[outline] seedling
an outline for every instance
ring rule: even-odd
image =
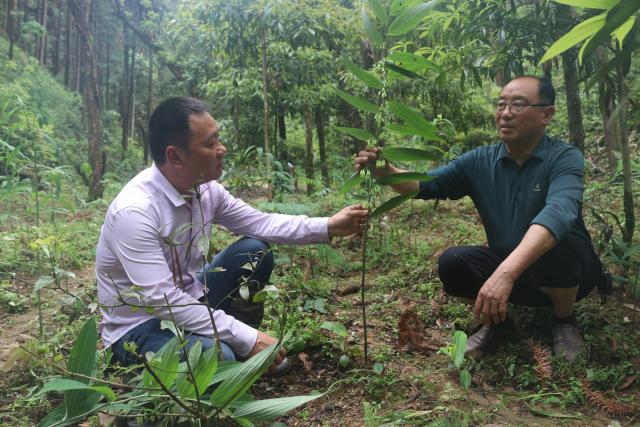
[[[464,366],[466,361],[465,358],[465,352],[467,340],[467,335],[462,331],[456,331],[454,334],[453,341],[448,346],[440,348],[439,352],[440,352],[448,356],[459,373],[460,382],[465,392],[469,391],[471,384],[471,374]]]

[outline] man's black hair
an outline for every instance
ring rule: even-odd
[[[150,118],[148,123],[149,143],[153,159],[157,166],[166,163],[166,148],[171,145],[179,147],[187,150],[190,135],[189,116],[193,114],[197,114],[208,112],[208,106],[203,102],[197,99],[189,97],[174,97],[165,100],[155,109]]]
[[[540,99],[540,103],[551,105],[555,105],[555,90],[550,80],[545,77],[540,77],[532,75],[524,75],[513,78],[511,81],[523,78],[529,78],[537,80],[539,84],[538,95]]]

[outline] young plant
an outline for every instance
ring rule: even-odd
[[[422,56],[412,52],[394,52],[387,55],[387,46],[391,40],[415,29],[435,4],[435,2],[423,3],[394,1],[389,4],[383,4],[378,0],[368,0],[362,5],[361,18],[370,43],[379,53],[380,58],[374,66],[374,72],[365,71],[348,58],[343,58],[342,64],[355,78],[367,87],[367,91],[378,100],[376,104],[335,87],[335,92],[345,101],[366,114],[373,114],[376,128],[375,136],[370,130],[336,126],[335,129],[359,140],[366,142],[369,147],[385,145],[379,155],[384,162],[413,162],[429,160],[436,160],[439,149],[432,147],[428,150],[406,147],[389,147],[385,144],[387,137],[393,135],[398,138],[410,136],[432,141],[441,141],[436,126],[424,118],[420,112],[402,103],[387,100],[388,91],[394,80],[403,78],[416,79],[425,79],[418,73],[439,68]],[[428,181],[434,178],[427,174],[414,172],[398,173],[375,179],[369,170],[365,169],[353,174],[339,191],[344,194],[363,183],[366,191],[367,206],[372,208],[373,192],[374,184],[384,186],[419,181]],[[361,285],[364,361],[368,364],[368,349],[365,282],[368,227],[370,221],[390,210],[415,197],[419,193],[416,191],[391,198],[375,208],[369,218],[363,233],[361,273]],[[391,123],[392,116],[398,119],[400,123]],[[369,11],[374,15],[374,21],[370,20]]]
[[[471,384],[471,373],[464,367],[465,363],[465,352],[467,340],[467,335],[462,331],[455,331],[452,343],[445,347],[440,348],[440,352],[448,356],[459,373],[460,382],[465,392],[469,391]]]

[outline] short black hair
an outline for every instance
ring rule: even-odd
[[[193,114],[205,113],[209,111],[207,104],[202,101],[195,98],[187,97],[173,97],[167,99],[157,106],[150,118],[148,123],[149,143],[153,159],[157,165],[163,165],[166,161],[166,148],[171,145],[179,147],[187,150],[190,135],[189,116]]]
[[[556,95],[555,90],[551,82],[548,78],[544,77],[540,77],[533,75],[524,75],[513,78],[509,81],[511,81],[524,78],[528,78],[537,80],[539,85],[538,94],[541,103],[547,104],[552,106],[555,105],[555,97]]]

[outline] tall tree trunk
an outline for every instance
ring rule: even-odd
[[[69,0],[69,5],[74,18],[78,25],[81,51],[85,71],[83,78],[83,98],[88,127],[88,144],[89,162],[92,168],[92,173],[88,199],[93,200],[102,197],[103,191],[101,180],[103,175],[104,157],[102,138],[102,126],[100,114],[100,101],[98,97],[98,83],[94,57],[93,34],[90,33],[89,16],[91,8],[91,0]]]
[[[234,75],[233,82],[233,93],[234,99],[232,107],[232,118],[235,136],[234,140],[236,148],[240,149],[240,119],[238,87],[238,83]]]
[[[266,163],[268,186],[268,190],[267,197],[268,201],[273,201],[273,196],[272,169],[270,154],[271,154],[269,140],[269,115],[268,96],[267,73],[267,38],[265,34],[261,48],[262,69],[263,91],[263,122],[264,144]]]
[[[570,142],[577,147],[584,153],[584,148],[585,134],[581,109],[581,101],[578,80],[578,72],[576,63],[577,57],[577,53],[576,49],[571,49],[562,54],[562,60],[563,72],[566,94],[569,134]]]
[[[305,138],[305,173],[307,180],[307,195],[313,194],[314,188],[312,183],[314,180],[313,155],[313,122],[311,109],[307,108],[304,112]]]
[[[284,112],[278,112],[277,117],[278,138],[280,139],[281,146],[281,150],[280,157],[285,163],[289,163],[289,155],[286,142],[287,137],[286,130],[286,125],[285,116]]]
[[[71,80],[70,82],[71,74],[71,27],[70,12],[70,8],[67,1],[67,4],[65,10],[65,44],[64,83],[67,88],[70,88]]]
[[[47,0],[40,0],[38,10],[39,15],[38,17],[38,21],[42,27],[44,32],[37,40],[37,59],[40,63],[44,65],[45,61],[45,56],[47,40],[47,30],[48,4]]]
[[[52,71],[55,76],[57,76],[60,70],[60,50],[61,44],[62,22],[62,8],[56,8],[57,12],[55,15],[56,18],[52,27],[52,34],[55,34],[55,41],[52,62]]]
[[[146,122],[148,123],[150,117],[152,112],[153,106],[153,52],[149,50],[149,59],[148,82],[148,86],[146,112]],[[144,149],[144,163],[146,166],[149,162],[149,137],[148,132],[144,131],[145,138],[143,139]]]
[[[326,149],[325,135],[323,117],[322,110],[318,108],[315,113],[316,128],[318,139],[321,171],[324,185],[328,189],[330,186],[330,181],[327,162]]]
[[[617,160],[614,153],[619,149],[617,142],[619,140],[618,133],[619,126],[613,114],[615,107],[611,99],[607,98],[603,106],[602,114],[602,118],[606,148],[609,172],[613,175],[615,173],[617,165]]]
[[[111,43],[107,42],[106,45],[106,60],[105,69],[106,67],[105,74],[104,91],[105,97],[104,108],[107,110],[111,109],[111,86],[110,82],[111,76],[110,77],[111,71],[111,63],[110,59],[111,53]]]
[[[134,131],[135,113],[135,95],[136,91],[135,76],[136,52],[136,45],[135,40],[132,40],[131,51],[131,56],[129,78],[129,89],[128,110],[130,117],[130,129],[129,134],[132,135]]]
[[[128,27],[123,22],[123,37],[124,41],[123,52],[123,72],[120,90],[120,105],[121,127],[121,147],[123,155],[124,156],[128,149],[128,144],[130,124],[130,120],[131,120],[129,108],[130,76],[130,50],[131,48]]]
[[[628,246],[632,243],[635,226],[635,221],[631,159],[629,143],[627,139],[626,118],[626,109],[627,97],[625,85],[625,76],[622,62],[618,67],[617,72],[618,98],[619,104],[618,113],[620,125],[619,137],[619,141],[621,149],[623,166],[623,202],[625,217],[625,224],[624,228],[623,239]]]
[[[11,60],[13,59],[13,55],[14,45],[17,39],[18,19],[17,12],[17,0],[9,0],[8,12],[7,21],[7,29],[9,40],[9,46],[8,59]]]

